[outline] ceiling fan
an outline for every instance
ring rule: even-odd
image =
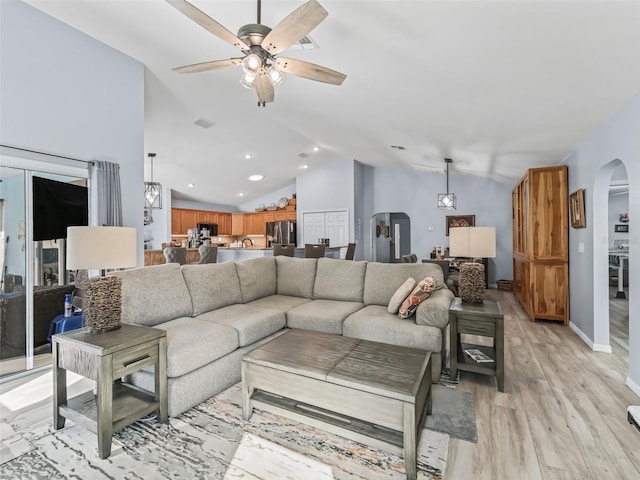
[[[237,36],[203,12],[185,0],[165,0],[170,4],[199,25],[226,42],[242,50],[244,57],[199,63],[172,69],[179,73],[195,73],[242,65],[243,73],[240,83],[247,88],[255,88],[258,98],[258,107],[274,101],[274,87],[282,82],[285,72],[308,79],[330,84],[341,85],[346,75],[331,69],[304,61],[275,56],[304,37],[320,23],[329,13],[315,0],[309,0],[291,13],[272,29],[261,24],[261,0],[257,0],[257,23],[244,25],[239,30]]]

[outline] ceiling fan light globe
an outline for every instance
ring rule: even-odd
[[[253,89],[254,87],[254,82],[256,78],[256,75],[246,73],[244,74],[243,74],[239,81],[242,86],[248,89]]]
[[[246,55],[242,61],[242,66],[244,73],[256,76],[262,65],[262,59],[258,55],[254,53],[249,53],[251,54]]]
[[[274,87],[276,87],[282,83],[284,79],[284,73],[276,68],[272,65],[267,68],[267,75],[271,83]]]

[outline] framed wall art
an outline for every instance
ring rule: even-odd
[[[571,226],[574,228],[586,228],[585,206],[584,203],[584,189],[579,189],[574,192],[570,194],[570,212]]]
[[[629,225],[627,224],[616,224],[614,228],[615,233],[616,232],[627,233],[629,232]]]
[[[449,236],[449,229],[452,227],[471,227],[475,226],[475,215],[461,215],[459,216],[446,216],[446,236]]]

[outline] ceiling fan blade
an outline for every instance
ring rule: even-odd
[[[239,65],[243,62],[241,58],[232,58],[230,59],[222,60],[198,63],[174,68],[173,69],[175,72],[183,74],[186,73],[193,73],[204,72]]]
[[[274,88],[270,81],[264,73],[260,73],[256,78],[254,82],[254,86],[259,100],[259,104],[262,104],[264,106],[265,103],[274,102]]]
[[[329,13],[315,0],[310,0],[296,9],[273,28],[269,34],[263,40],[261,46],[271,54],[274,55],[284,50],[305,36],[319,24],[320,24]]]
[[[275,66],[283,72],[291,74],[308,79],[330,84],[341,85],[346,77],[346,75],[326,67],[325,67],[304,61],[281,57],[276,59]]]
[[[170,4],[189,18],[216,36],[226,42],[244,51],[248,51],[249,47],[230,31],[197,8],[184,0],[165,0]]]

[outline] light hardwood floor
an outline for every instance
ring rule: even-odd
[[[615,300],[611,301],[611,316],[612,354],[592,352],[569,328],[554,322],[529,322],[513,294],[490,289],[486,295],[501,302],[505,315],[505,393],[498,392],[493,378],[462,371],[460,389],[474,392],[478,431],[478,444],[450,439],[445,480],[524,480],[528,479],[553,480],[571,479],[575,480],[640,479],[640,433],[626,421],[627,405],[640,404],[640,399],[624,385],[627,373],[628,317],[625,301]],[[0,423],[10,424],[14,429],[25,431],[52,423],[52,379],[49,371],[0,385]],[[93,383],[83,379],[70,386],[70,396],[91,388]],[[70,375],[70,382],[80,378]]]
[[[625,384],[628,367],[628,309],[623,300],[613,300],[610,305],[612,354],[592,352],[570,328],[555,322],[529,322],[513,294],[489,289],[487,297],[500,300],[505,314],[505,393],[498,392],[493,378],[462,372],[459,389],[474,392],[478,431],[478,444],[450,439],[445,479],[518,479],[563,480],[640,479],[640,433],[626,421],[626,410],[629,405],[640,404],[640,400]]]

